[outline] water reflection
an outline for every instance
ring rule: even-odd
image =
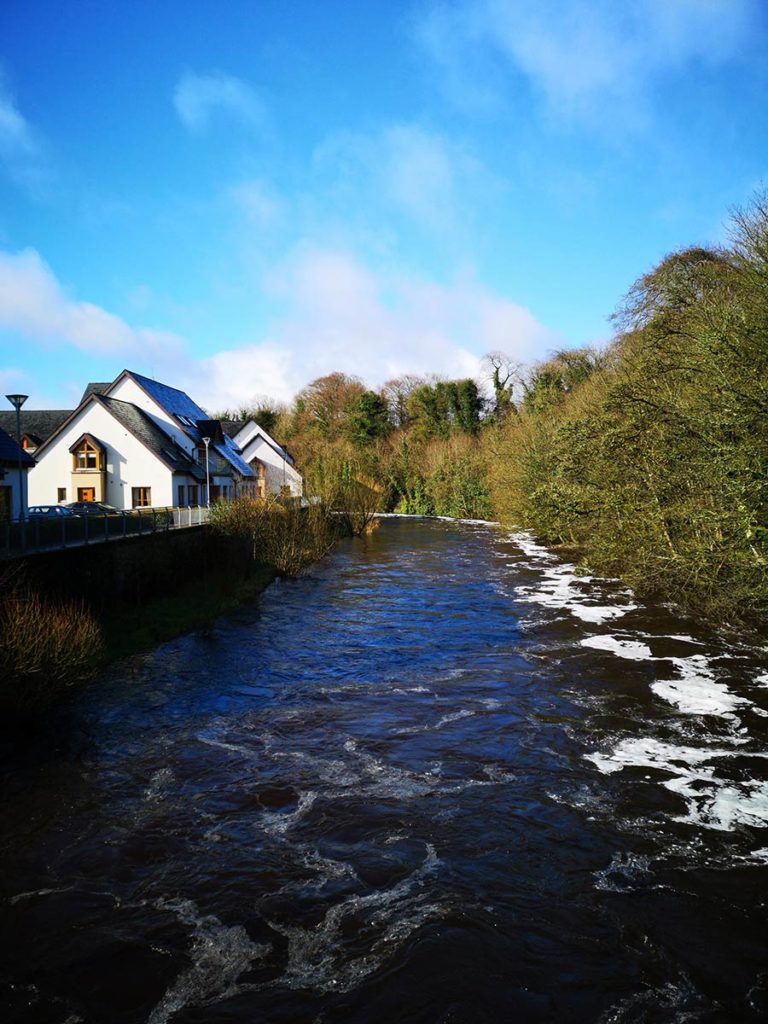
[[[507,537],[481,525],[389,520],[368,540],[348,543],[307,579],[275,585],[255,607],[125,666],[82,700],[56,750],[11,766],[5,777],[3,857],[4,1020],[17,1022],[416,1021],[748,1021],[768,1013],[765,900],[768,853],[768,769],[765,742],[768,689],[764,651],[711,635],[659,608],[643,608],[619,585],[579,575],[524,536]]]

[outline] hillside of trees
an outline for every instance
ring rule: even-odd
[[[485,395],[476,381],[401,377],[372,392],[359,379],[335,373],[308,384],[290,408],[250,410],[294,454],[311,491],[329,497],[351,482],[365,482],[382,510],[493,519],[531,529],[546,543],[570,546],[596,572],[623,577],[640,595],[673,600],[686,608],[722,621],[758,621],[768,608],[768,195],[732,216],[730,244],[715,248],[694,247],[673,253],[635,283],[615,314],[616,336],[604,350],[567,349],[524,371],[499,352],[486,357]]]

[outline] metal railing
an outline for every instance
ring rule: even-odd
[[[137,509],[106,514],[42,518],[31,517],[22,525],[19,521],[0,524],[0,558],[11,558],[26,554],[97,544],[139,536],[199,526],[208,519],[209,509],[203,506],[190,507],[172,507]]]

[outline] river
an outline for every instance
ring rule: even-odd
[[[346,542],[305,578],[275,583],[254,606],[121,665],[85,693],[44,741],[4,761],[0,870],[1,1018],[6,1024],[221,1024],[225,1022],[475,1024],[486,1022],[748,1022],[768,1019],[768,656],[765,648],[709,632],[665,608],[643,606],[616,583],[580,575],[524,535],[510,536],[482,524],[390,519],[368,538]]]

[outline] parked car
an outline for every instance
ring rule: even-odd
[[[78,501],[69,503],[66,507],[78,515],[98,516],[122,514],[122,510],[105,503],[96,501]]]
[[[78,518],[78,514],[67,506],[59,505],[38,505],[28,507],[27,519],[49,519]]]

